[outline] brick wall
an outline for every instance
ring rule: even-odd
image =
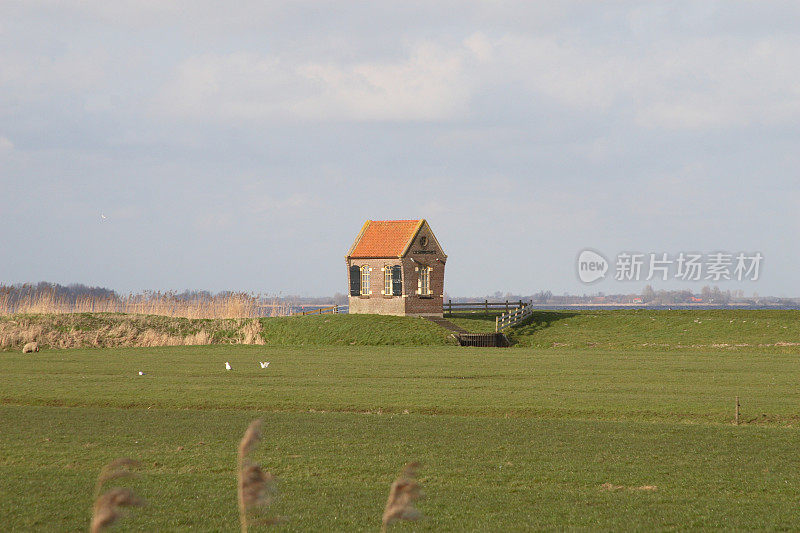
[[[370,273],[370,295],[349,297],[349,310],[350,314],[366,313],[370,314],[405,315],[405,309],[404,298],[400,296],[388,296],[380,293],[384,288],[384,273],[381,269],[388,265],[389,267],[402,263],[398,258],[392,259],[353,259],[348,262],[348,276],[350,265],[362,266],[367,265],[372,269]],[[348,295],[349,293],[349,278],[348,280]],[[403,283],[405,291],[405,277]]]
[[[407,295],[405,312],[409,315],[427,315],[442,316],[443,310],[444,276],[446,256],[439,246],[437,246],[435,238],[427,225],[422,228],[409,248],[407,255],[403,259],[403,268],[405,279],[409,280],[406,293]],[[419,273],[417,269],[423,266],[431,267],[430,280],[431,296],[417,295]],[[422,246],[423,237],[427,240],[426,246]]]

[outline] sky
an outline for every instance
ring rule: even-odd
[[[795,2],[504,2],[190,1],[2,0],[0,16],[0,282],[86,283],[120,291],[204,289],[313,296],[347,292],[345,254],[365,220],[426,218],[447,254],[446,291],[454,296],[551,291],[555,293],[638,292],[644,286],[699,291],[704,284],[763,295],[798,296],[800,169],[800,6]],[[763,254],[758,280],[614,280],[614,260],[622,251],[676,255],[682,252]],[[588,248],[612,262],[608,276],[590,285],[580,282],[575,259]]]

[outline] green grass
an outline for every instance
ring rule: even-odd
[[[455,324],[473,333],[490,333],[495,331],[496,323],[496,317],[500,316],[501,312],[488,311],[490,312],[475,311],[477,312],[460,312],[449,315],[445,315],[445,318]]]
[[[422,480],[427,497],[419,506],[428,519],[397,530],[660,529],[790,529],[800,520],[800,456],[797,452],[800,366],[797,356],[770,349],[715,350],[487,349],[448,347],[289,347],[207,346],[135,349],[49,350],[31,355],[4,353],[0,382],[0,515],[11,530],[69,531],[86,528],[90,514],[92,485],[102,463],[124,455],[144,461],[140,476],[131,485],[151,503],[122,522],[122,530],[176,530],[233,531],[237,528],[234,469],[236,444],[251,418],[265,417],[265,439],[255,456],[280,479],[281,496],[273,511],[287,519],[281,530],[376,531],[389,484],[406,460],[423,462]],[[741,395],[743,427],[732,426],[734,395]],[[257,366],[262,359],[272,362],[266,371]],[[635,490],[645,484],[658,487],[653,491]],[[224,371],[224,361],[230,361],[235,370]],[[604,483],[625,488],[605,491]]]
[[[257,413],[265,418],[265,440],[254,456],[280,479],[281,497],[272,511],[286,518],[282,531],[377,531],[389,484],[404,460],[416,459],[425,464],[420,476],[427,496],[418,506],[427,518],[414,526],[397,530],[444,531],[462,530],[503,531],[538,529],[793,529],[800,518],[800,461],[796,452],[798,431],[766,427],[716,427],[692,425],[411,415],[362,415],[350,413]],[[218,411],[25,407],[0,407],[2,458],[0,462],[0,512],[8,529],[70,532],[87,528],[94,477],[104,462],[121,455],[136,457],[144,463],[132,487],[151,502],[121,523],[123,530],[161,531],[193,528],[204,531],[235,531],[237,526],[234,469],[236,440],[256,412]],[[656,486],[657,491],[603,490],[604,483],[627,487]]]
[[[455,342],[448,331],[426,320],[419,318],[372,315],[358,315],[336,314],[334,315],[319,315],[282,318],[271,318],[261,319],[265,339],[268,345],[342,346],[353,345],[383,345],[406,346],[437,345],[455,345]]]
[[[690,350],[669,352],[636,350],[620,353],[603,350],[484,349],[451,347],[307,347],[206,346],[194,347],[88,350],[48,350],[33,356],[13,352],[2,355],[4,371],[0,375],[0,402],[19,405],[166,408],[354,411],[365,412],[447,414],[478,416],[500,416],[725,423],[731,418],[734,396],[741,395],[745,416],[781,423],[793,423],[800,413],[800,362],[796,355],[764,351],[729,352]],[[269,370],[261,370],[256,361],[270,360]],[[230,361],[235,371],[226,372],[223,362]]]
[[[596,347],[610,349],[672,349],[694,348],[735,350],[767,347],[777,344],[787,353],[800,353],[800,310],[678,310],[672,311],[639,309],[634,310],[556,311],[537,311],[521,325],[505,330],[515,346],[545,348],[577,348]],[[455,313],[449,320],[473,332],[494,332],[496,313]]]

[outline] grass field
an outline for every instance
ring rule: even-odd
[[[72,531],[88,528],[95,475],[105,462],[124,455],[144,462],[131,486],[150,503],[121,522],[119,530],[172,530],[235,531],[238,527],[235,490],[235,449],[242,432],[253,417],[265,418],[265,439],[254,457],[279,478],[280,497],[272,512],[286,518],[280,530],[376,531],[390,482],[406,461],[419,460],[426,497],[418,506],[427,519],[397,527],[398,531],[577,529],[794,529],[800,518],[800,363],[798,359],[796,314],[667,315],[636,338],[634,328],[651,321],[651,315],[579,313],[519,328],[512,349],[480,349],[449,346],[221,346],[48,350],[36,354],[0,353],[0,512],[7,530]],[[735,395],[742,399],[742,426],[732,425]],[[759,320],[758,327],[740,327],[729,320]],[[490,321],[472,317],[474,329]],[[692,337],[673,340],[685,328]],[[319,318],[299,324],[326,325]],[[403,322],[399,322],[392,335],[402,335]],[[256,362],[271,361],[265,371]]]

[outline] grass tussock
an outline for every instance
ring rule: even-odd
[[[256,320],[252,320],[245,325],[241,330],[242,337],[240,340],[240,344],[255,345],[264,345],[265,341],[262,335],[262,326],[260,322]]]
[[[411,521],[416,521],[422,517],[421,513],[414,507],[414,503],[422,497],[422,492],[419,484],[416,479],[420,463],[412,462],[405,466],[396,480],[392,483],[382,519],[382,531],[387,531],[388,527],[394,523],[402,520]]]
[[[38,343],[34,342],[29,342],[24,345],[22,351],[24,353],[34,353],[39,351]]]
[[[237,489],[241,531],[246,533],[250,525],[258,524],[265,525],[277,523],[277,519],[264,517],[264,513],[274,499],[276,489],[273,476],[250,458],[250,454],[257,446],[261,439],[262,419],[255,419],[248,427],[239,445],[237,457],[238,462],[237,475]]]
[[[97,533],[103,531],[124,516],[124,508],[144,505],[144,501],[136,496],[131,489],[123,487],[114,487],[103,493],[102,489],[107,482],[122,478],[133,476],[132,468],[138,466],[139,462],[126,458],[122,458],[113,461],[104,467],[98,477],[95,489],[95,500],[90,528],[91,533]]]

